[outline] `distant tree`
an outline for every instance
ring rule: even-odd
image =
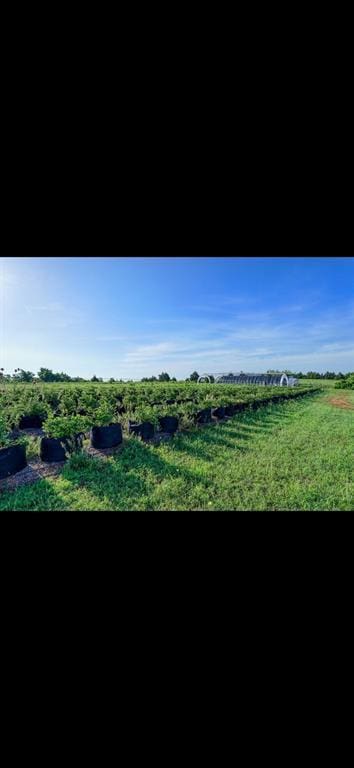
[[[197,382],[199,378],[199,375],[197,371],[195,371],[190,375],[189,380],[192,381]]]
[[[173,382],[177,382],[177,381],[176,377],[174,377],[170,380]]]
[[[40,381],[48,383],[53,382],[68,382],[72,381],[71,377],[67,374],[63,372],[52,373],[54,372],[50,369],[47,369],[42,367],[38,373],[38,378]]]
[[[41,382],[51,382],[55,380],[55,378],[52,370],[41,367],[37,375]]]
[[[215,379],[213,375],[211,375],[209,376],[210,382],[211,383],[215,383]]]
[[[348,374],[342,379],[338,381],[337,382],[335,386],[338,388],[350,389],[354,390],[354,374],[352,373],[353,374]]]
[[[170,377],[168,373],[164,372],[163,372],[159,375],[158,380],[161,382],[168,382],[170,381]]]
[[[115,380],[112,376],[109,380],[109,382],[110,384],[115,383]]]
[[[99,380],[95,374],[91,379],[91,382],[99,382]]]
[[[22,369],[16,369],[14,374],[13,377],[14,380],[24,382],[32,382],[35,376],[35,374],[29,371],[25,371]]]

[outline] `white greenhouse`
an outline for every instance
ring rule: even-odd
[[[219,374],[214,377],[216,384],[258,385],[261,386],[281,386],[292,387],[297,384],[297,379],[284,373],[274,374],[235,373],[222,374]],[[198,383],[206,382],[211,380],[210,374],[205,374],[199,377]]]

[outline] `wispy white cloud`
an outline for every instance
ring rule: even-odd
[[[27,313],[33,318],[39,318],[41,323],[45,323],[48,329],[64,329],[76,324],[84,321],[87,317],[86,313],[72,306],[66,305],[60,302],[55,301],[37,305],[25,304],[24,307]]]
[[[179,314],[174,316],[175,307],[171,306],[170,316],[164,317],[155,303],[149,317],[134,315],[129,324],[129,313],[124,313],[119,305],[109,313],[101,305],[89,310],[85,299],[71,304],[68,292],[53,289],[54,281],[47,287],[37,269],[30,275],[31,283],[27,282],[28,275],[18,270],[18,275],[12,275],[8,265],[5,279],[0,280],[1,295],[7,302],[0,323],[0,339],[1,357],[10,365],[34,370],[42,365],[67,370],[69,374],[111,376],[136,379],[168,370],[171,375],[184,378],[195,369],[216,373],[225,370],[249,370],[260,371],[275,367],[309,370],[354,370],[354,302],[349,302],[339,310],[324,304],[321,292],[308,286],[304,292],[292,290],[290,303],[286,304],[286,296],[277,296],[274,286],[274,300],[265,299],[230,292],[227,297],[211,292],[203,296],[203,289],[196,290],[197,304],[188,301],[186,291],[184,304],[179,305]],[[22,294],[18,291],[22,278]]]
[[[95,341],[100,342],[121,342],[132,341],[132,339],[137,338],[139,338],[137,336],[121,335],[117,334],[113,334],[111,335],[104,335],[95,337]]]
[[[63,304],[59,302],[51,302],[41,305],[25,305],[26,311],[31,314],[38,312],[64,312],[65,308]]]
[[[161,336],[154,344],[137,345],[125,353],[119,361],[125,376],[139,377],[143,375],[156,373],[168,367],[173,375],[186,376],[191,367],[201,366],[210,372],[245,369],[262,370],[273,367],[281,368],[292,367],[299,370],[303,367],[336,370],[354,368],[354,336],[350,307],[336,312],[326,312],[304,319],[299,305],[292,307],[292,311],[283,323],[272,309],[241,314],[216,325],[218,329],[217,338],[213,334],[216,326],[212,323],[201,324],[191,321],[188,335],[183,324],[180,331],[169,329],[168,335]]]

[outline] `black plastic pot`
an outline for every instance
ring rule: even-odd
[[[42,438],[40,445],[40,456],[41,460],[47,463],[59,462],[66,461],[66,452],[65,448],[64,441],[59,439],[53,438]]]
[[[152,439],[154,435],[155,430],[154,425],[149,422],[144,422],[140,424],[129,422],[129,433],[138,435],[145,441]]]
[[[196,419],[197,423],[202,424],[209,423],[211,420],[211,408],[207,408],[200,411],[196,414]]]
[[[38,416],[23,416],[20,421],[19,424],[19,429],[38,429],[42,427],[44,419],[42,417]]]
[[[225,415],[230,417],[234,416],[236,412],[236,408],[235,405],[230,405],[225,407]]]
[[[19,472],[27,466],[26,451],[25,446],[21,445],[15,445],[9,447],[0,449],[0,479],[4,479]]]
[[[168,433],[173,434],[177,431],[179,422],[177,418],[175,417],[161,417],[159,420],[159,424],[161,431]]]
[[[123,440],[121,424],[113,424],[103,427],[92,427],[90,433],[91,447],[98,449],[104,449],[116,447],[121,444]]]
[[[243,402],[241,403],[236,403],[232,406],[235,410],[235,413],[244,411],[248,405],[247,403]]]
[[[212,416],[217,418],[218,419],[223,419],[225,415],[225,407],[218,407],[212,409]]]

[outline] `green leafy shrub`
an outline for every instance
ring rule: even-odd
[[[350,389],[354,390],[354,374],[349,376],[345,379],[339,381],[335,384],[335,388],[344,389]]]
[[[24,406],[24,413],[21,415],[27,415],[32,417],[37,416],[44,419],[48,416],[51,410],[49,404],[39,400],[30,399]]]
[[[176,404],[177,405],[169,405],[165,404],[167,405],[158,406],[156,410],[158,412],[158,416],[163,418],[164,417],[174,417],[178,418],[180,413],[181,408]]]
[[[28,438],[24,435],[13,437],[9,429],[9,425],[7,419],[0,415],[0,448],[7,448],[14,445],[21,445],[28,446]]]
[[[0,417],[0,448],[2,448],[7,447],[9,440],[8,435],[9,431],[8,426],[5,420],[1,415]]]
[[[131,413],[129,417],[131,421],[138,423],[149,422],[156,427],[158,426],[158,420],[160,415],[154,407],[146,405],[139,405]]]
[[[90,426],[88,418],[83,416],[61,417],[57,417],[49,416],[43,425],[43,429],[46,435],[50,438],[70,438],[75,435],[86,432]]]
[[[114,414],[114,410],[110,404],[106,402],[101,402],[99,406],[95,411],[93,415],[94,425],[100,427],[108,426],[113,423],[115,418]]]

